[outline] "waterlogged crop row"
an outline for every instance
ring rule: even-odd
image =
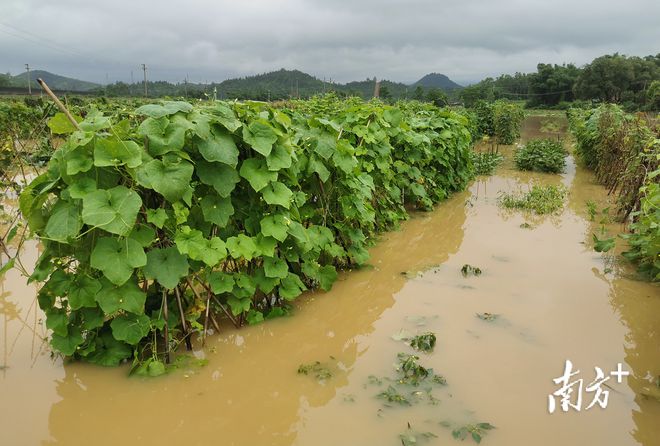
[[[601,106],[593,110],[570,109],[568,113],[571,131],[576,139],[576,152],[583,163],[588,167],[594,170],[597,180],[618,196],[617,212],[621,220],[630,222],[631,233],[623,237],[628,238],[629,250],[623,254],[636,264],[640,273],[653,281],[660,281],[660,130],[656,121],[639,114],[631,115],[624,112],[620,107],[611,104]]]
[[[150,366],[148,372],[160,373],[163,355],[173,347],[217,322],[220,315],[240,326],[287,314],[288,303],[310,288],[330,289],[339,269],[361,265],[368,260],[367,247],[375,234],[392,227],[407,216],[407,206],[427,208],[465,186],[472,175],[469,134],[464,116],[433,108],[401,109],[376,103],[342,103],[332,100],[303,107],[273,108],[261,103],[216,103],[196,107],[182,101],[145,105],[119,118],[90,112],[77,130],[59,114],[48,123],[54,133],[69,135],[66,143],[55,152],[45,173],[34,180],[23,193],[19,203],[32,231],[42,239],[44,249],[30,280],[43,283],[38,296],[39,306],[45,311],[54,349],[67,356],[102,365],[115,365],[128,358]],[[318,105],[328,108],[324,113],[308,111]]]

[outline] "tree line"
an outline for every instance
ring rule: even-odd
[[[525,100],[528,107],[555,107],[562,108],[575,101],[586,101],[590,103],[618,103],[631,110],[660,110],[660,54],[643,57],[627,56],[616,53],[599,57],[581,68],[571,64],[556,65],[539,63],[535,73],[520,73],[502,75],[496,78],[487,78],[478,83],[465,88],[460,92],[460,96],[465,105],[470,106],[480,100],[490,101],[500,99]]]

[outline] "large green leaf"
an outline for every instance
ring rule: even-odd
[[[169,120],[166,116],[158,118],[148,118],[139,126],[138,133],[148,139],[148,151],[153,156],[159,156],[169,152],[178,151],[183,148],[185,140],[185,127],[179,126]]]
[[[208,139],[200,139],[198,143],[199,152],[208,162],[220,162],[228,165],[234,168],[237,166],[239,152],[233,137],[227,132],[223,130],[213,129]]]
[[[234,287],[235,283],[233,275],[218,271],[214,271],[209,274],[208,282],[214,294],[218,294],[227,293],[232,291]]]
[[[54,207],[51,215],[45,227],[45,233],[48,238],[60,242],[64,242],[77,236],[83,225],[79,206],[65,201],[60,200]]]
[[[68,332],[68,325],[69,319],[66,310],[59,308],[53,307],[49,308],[45,311],[46,319],[46,328],[53,331],[54,334],[62,336],[66,336]]]
[[[252,238],[240,233],[238,236],[228,238],[226,242],[226,246],[231,256],[235,259],[245,258],[248,261],[255,257],[258,253],[256,245]]]
[[[101,288],[96,296],[96,300],[105,314],[113,314],[120,310],[124,310],[136,314],[143,314],[146,299],[146,295],[137,285],[135,279],[129,281],[120,286],[116,286],[106,279],[101,278]]]
[[[64,159],[66,163],[66,174],[72,176],[80,173],[89,171],[93,166],[93,157],[90,149],[86,147],[78,147],[69,151],[64,154]]]
[[[58,351],[65,356],[70,356],[74,354],[78,346],[83,343],[83,339],[80,328],[71,328],[66,336],[55,334],[52,336],[51,343],[52,347],[57,351]]]
[[[234,112],[228,105],[218,102],[210,110],[214,120],[223,126],[232,133],[239,129],[242,125],[241,121],[238,120]]]
[[[102,237],[96,243],[91,255],[90,263],[92,267],[102,271],[107,279],[115,285],[122,285],[132,276],[134,269],[146,265],[146,256],[140,243],[132,238],[127,238],[120,240],[114,238]]]
[[[132,229],[135,223],[138,212],[142,204],[140,196],[135,192],[123,186],[118,186],[108,190],[97,190],[86,195],[83,199],[82,219],[85,224],[102,229],[108,232],[120,235],[127,235]]]
[[[219,237],[213,237],[206,240],[201,231],[192,229],[184,225],[180,231],[175,234],[175,239],[176,246],[180,253],[187,255],[192,259],[202,261],[209,266],[216,266],[220,261],[225,259],[227,255],[225,244]]]
[[[266,159],[269,170],[273,171],[277,171],[283,169],[287,169],[292,166],[292,161],[293,159],[292,154],[293,150],[290,146],[278,143],[274,145],[272,150]]]
[[[72,124],[64,113],[56,113],[53,117],[48,120],[48,126],[54,134],[65,134],[72,133],[76,131],[76,127]],[[79,123],[83,119],[79,116],[74,116],[74,120]]]
[[[250,158],[243,162],[240,169],[240,176],[247,180],[255,191],[259,191],[265,187],[269,183],[277,180],[277,172],[270,171],[264,159],[262,158]]]
[[[134,141],[123,141],[120,139],[113,137],[111,138],[96,138],[94,145],[94,165],[98,167],[102,167],[126,165],[130,168],[137,168],[142,162],[142,153],[140,148]]]
[[[75,279],[67,294],[69,305],[73,311],[85,307],[96,307],[95,297],[101,288],[101,282],[97,279],[92,278],[84,275],[78,275]]]
[[[150,279],[155,279],[166,288],[171,289],[175,288],[181,279],[188,274],[189,266],[188,262],[185,256],[180,253],[175,247],[167,247],[169,248],[153,249],[147,253],[147,263],[143,270],[146,277]]]
[[[285,278],[281,280],[279,291],[280,296],[286,300],[292,300],[299,296],[303,291],[307,289],[303,283],[300,279],[299,276],[293,273],[289,273]]]
[[[263,218],[260,223],[262,233],[266,236],[271,236],[282,243],[285,240],[288,234],[288,228],[291,222],[289,218],[281,214],[275,214]]]
[[[263,264],[266,277],[275,278],[286,278],[288,274],[288,267],[287,263],[283,260],[279,258],[275,257],[265,257],[264,260],[264,264]]]
[[[287,209],[290,209],[291,199],[293,193],[287,186],[280,182],[271,182],[264,188],[262,190],[263,197],[266,203],[273,205],[279,205]]]
[[[156,209],[146,209],[147,218],[147,222],[154,224],[158,228],[162,228],[169,217],[165,209],[160,208]]]
[[[277,140],[277,134],[272,126],[266,120],[252,121],[247,127],[243,126],[243,140],[247,143],[256,151],[264,156],[268,156],[272,149],[273,145]]]
[[[240,179],[237,171],[228,165],[217,163],[211,163],[203,161],[198,161],[196,165],[196,172],[201,182],[202,182],[213,187],[221,197],[228,197],[235,188]]]
[[[165,101],[161,104],[150,104],[144,105],[135,110],[135,113],[145,115],[154,118],[159,118],[177,113],[178,112],[190,112],[193,108],[191,104],[183,101]]]
[[[250,311],[251,305],[251,299],[247,297],[239,298],[234,296],[230,296],[227,301],[230,307],[230,309],[233,315],[237,316],[244,312]]]
[[[222,228],[226,226],[230,218],[234,213],[234,209],[230,198],[223,198],[212,195],[206,195],[202,200],[200,204],[205,220]]]
[[[149,333],[151,325],[149,316],[144,315],[126,314],[114,318],[110,324],[114,338],[118,340],[123,341],[131,345],[136,345]]]
[[[117,366],[121,361],[130,357],[133,353],[133,349],[126,343],[115,339],[110,331],[106,331],[96,338],[96,347],[94,351],[85,358],[91,363],[106,366]]]
[[[189,188],[194,168],[192,164],[182,158],[175,156],[166,156],[163,160],[153,159],[139,168],[138,173],[138,180],[143,186],[151,188],[165,197],[168,201],[173,202],[177,201],[184,197]]]

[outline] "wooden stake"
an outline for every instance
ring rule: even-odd
[[[186,321],[179,288],[178,285],[175,289],[175,293],[180,314],[181,322],[187,350],[190,351],[192,350],[192,345]]]
[[[40,85],[53,100],[61,111],[63,112],[72,124],[76,129],[82,131],[82,129],[72,115],[65,106],[50,89],[44,81],[40,78],[38,78],[37,81]]]
[[[167,294],[167,290],[163,287],[162,296],[162,305],[164,321],[165,321],[164,328],[164,333],[166,348],[165,352],[166,356],[166,364],[170,364],[170,345],[169,340],[168,317],[168,311]]]

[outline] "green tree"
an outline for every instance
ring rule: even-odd
[[[5,74],[1,74],[0,72],[0,87],[6,87],[11,85],[11,76],[9,73]]]
[[[438,107],[443,107],[448,105],[448,98],[446,94],[441,90],[437,88],[430,88],[426,96],[427,100],[433,104]]]
[[[386,101],[392,98],[392,95],[388,87],[384,85],[380,87],[380,98]]]
[[[577,80],[575,87],[575,93],[578,98],[585,99],[597,99],[601,101],[617,103],[626,102],[634,102],[641,105],[646,99],[645,91],[651,85],[652,81],[660,78],[660,55],[652,56],[646,58],[630,57],[616,53],[615,54],[602,56],[597,58],[584,68]]]
[[[660,110],[660,80],[654,80],[649,87],[647,91],[647,109],[656,111]]]
[[[580,74],[581,70],[572,64],[564,65],[554,65],[541,63],[537,65],[537,73],[530,75],[529,80],[530,92],[531,96],[528,102],[528,106],[536,106],[540,105],[549,106],[553,106],[564,101],[568,102],[574,100],[573,88]]]

